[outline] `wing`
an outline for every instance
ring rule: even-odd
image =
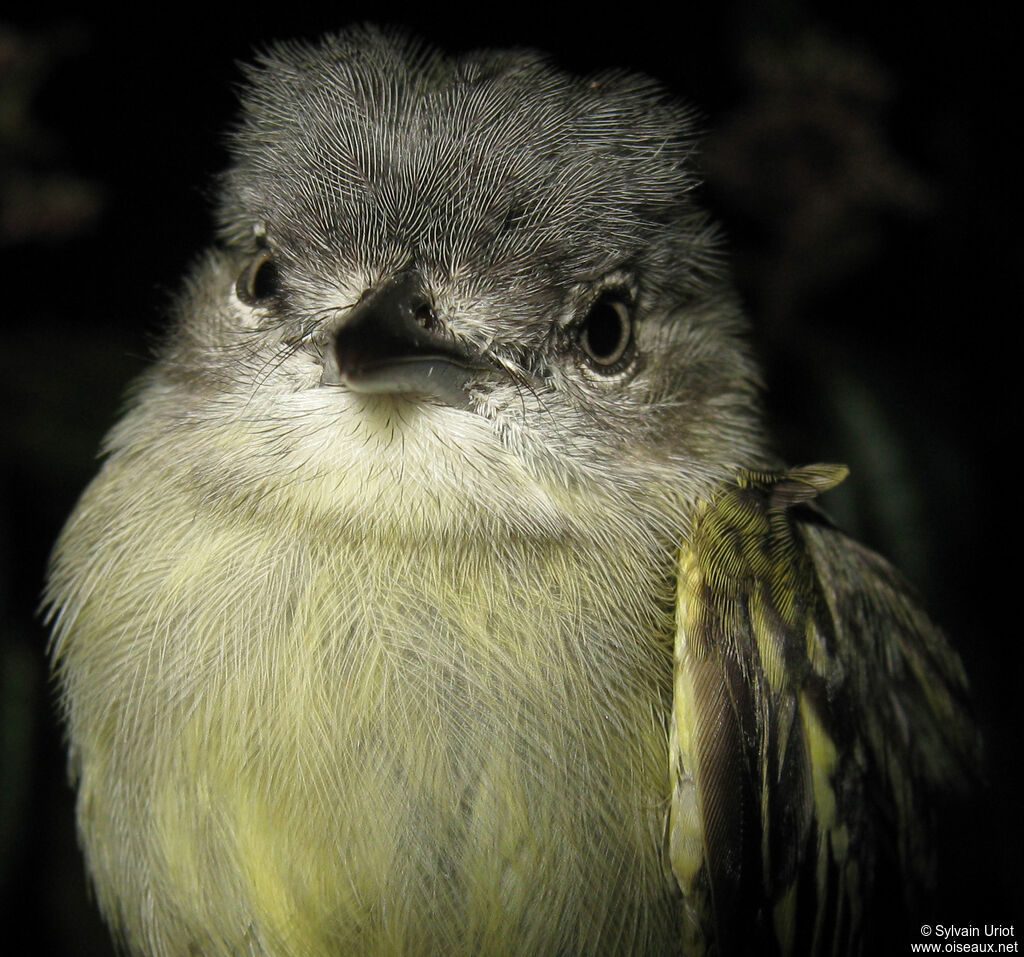
[[[863,950],[865,925],[881,926],[877,894],[889,901],[929,870],[922,795],[955,777],[959,762],[976,753],[976,734],[962,707],[965,681],[957,659],[892,567],[830,526],[809,502],[847,476],[843,466],[812,466],[778,474],[745,474],[700,511],[680,560],[670,761],[673,788],[669,824],[669,857],[684,897],[684,952],[688,954],[856,954]]]

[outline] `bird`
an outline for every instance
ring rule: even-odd
[[[898,571],[833,524],[819,499],[847,477],[841,464],[784,465],[765,422],[762,376],[718,227],[698,202],[697,115],[658,81],[621,69],[577,77],[530,49],[448,54],[404,32],[366,25],[268,46],[247,66],[217,197],[215,237],[184,283],[162,342],[104,445],[104,462],[67,521],[52,555],[44,601],[82,850],[100,910],[122,948],[138,955],[855,954],[869,952],[885,907],[907,908],[935,874],[930,809],[963,778],[979,746],[962,663]]]

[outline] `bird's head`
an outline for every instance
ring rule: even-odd
[[[222,245],[201,265],[163,358],[163,376],[186,386],[198,407],[248,429],[253,477],[281,469],[295,484],[314,474],[331,486],[338,478],[389,506],[401,498],[405,512],[430,510],[430,500],[460,502],[470,511],[477,496],[490,512],[522,509],[524,496],[571,498],[578,489],[629,499],[653,484],[674,483],[683,498],[696,496],[706,484],[764,460],[756,372],[744,341],[744,323],[721,272],[715,231],[692,201],[695,179],[692,116],[653,81],[623,72],[573,78],[530,52],[489,52],[450,58],[410,40],[363,27],[311,44],[275,45],[248,70],[241,117],[231,136],[232,165],[223,178],[219,216]]]

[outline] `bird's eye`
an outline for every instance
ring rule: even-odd
[[[604,293],[595,300],[578,328],[577,335],[578,343],[593,365],[604,371],[615,371],[630,351],[633,340],[632,317],[629,305],[619,293]]]
[[[261,250],[250,261],[239,277],[236,283],[236,295],[245,305],[253,306],[264,304],[279,292],[279,275],[277,266],[269,250]]]

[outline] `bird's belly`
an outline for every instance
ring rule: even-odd
[[[133,695],[133,729],[97,762],[83,761],[80,803],[82,833],[105,911],[126,914],[129,932],[158,954],[179,954],[185,940],[195,953],[340,954],[658,953],[675,937],[676,891],[663,852],[669,785],[666,723],[671,641],[642,616],[573,592],[571,614],[562,595],[534,601],[461,583],[457,601],[433,580],[428,597],[385,588],[360,601],[312,585],[286,610],[259,607],[257,592],[242,608],[246,617],[279,624],[260,644],[223,636],[204,653],[199,635],[216,633],[194,614],[191,653],[209,662],[171,701]],[[175,687],[166,675],[152,687]]]
[[[665,769],[651,760],[666,753],[663,733],[650,720],[653,701],[631,710],[648,717],[647,724],[576,706],[571,716],[538,708],[533,689],[508,687],[485,705],[467,688],[448,687],[442,703],[439,686],[411,688],[392,681],[341,737],[328,730],[329,716],[307,711],[304,719],[243,742],[226,727],[219,742],[204,720],[192,725],[181,740],[180,769],[153,805],[154,856],[166,870],[171,897],[186,902],[182,917],[196,928],[225,926],[213,908],[229,909],[269,954],[392,953],[556,953],[630,951],[668,936],[672,894],[662,855],[667,786]]]

